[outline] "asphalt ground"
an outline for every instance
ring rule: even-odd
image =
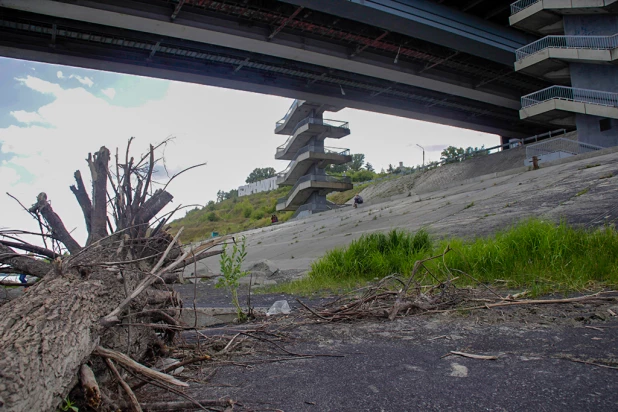
[[[345,323],[316,323],[315,318],[292,315],[246,325],[247,329],[264,328],[273,336],[286,336],[277,344],[284,349],[264,344],[271,349],[230,358],[234,362],[214,367],[206,364],[184,372],[193,378],[217,372],[205,383],[192,383],[188,393],[198,399],[227,397],[239,402],[235,410],[273,411],[618,411],[618,319],[609,313],[618,309],[617,301],[610,303],[499,308],[406,317],[394,321],[368,320]],[[497,356],[496,360],[474,359],[450,354],[451,350],[480,355]],[[316,357],[290,360],[289,352]],[[230,339],[238,330],[224,331]],[[212,329],[208,335],[216,334],[220,329]],[[285,360],[272,362],[276,357]]]

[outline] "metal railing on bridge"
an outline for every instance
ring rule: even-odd
[[[561,86],[552,86],[545,89],[523,96],[521,99],[522,109],[551,100],[556,99],[583,103],[614,107],[618,107],[618,93],[614,93]]]
[[[289,196],[293,194],[300,184],[304,183],[308,181],[326,182],[343,183],[352,183],[351,178],[349,177],[342,177],[326,175],[317,175],[310,174],[301,177],[291,189],[288,196],[277,199],[277,204],[286,203],[289,198]]]
[[[515,2],[510,5],[511,12],[511,16],[537,3],[541,1],[542,0],[520,0]]]
[[[548,155],[554,153],[564,153],[570,155],[576,155],[601,150],[604,148],[602,147],[564,138],[558,138],[528,145],[526,148],[526,158],[529,159],[535,156],[540,157],[544,155]]]
[[[574,49],[609,50],[618,48],[618,34],[610,36],[557,36],[555,35],[547,36],[516,50],[516,58],[518,61],[546,49],[551,48]]]

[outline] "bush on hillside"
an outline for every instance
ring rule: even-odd
[[[377,177],[377,174],[373,172],[367,170],[361,169],[361,170],[353,172],[348,172],[347,174],[351,179],[354,182],[362,182],[372,180]]]

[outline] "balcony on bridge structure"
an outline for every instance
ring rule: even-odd
[[[517,50],[516,55],[515,70],[534,76],[548,79],[560,84],[570,84],[570,78],[569,63],[614,64],[618,64],[618,35],[608,36],[553,36],[547,36]]]
[[[307,146],[312,139],[323,140],[326,138],[333,138],[338,139],[350,134],[349,125],[347,122],[317,118],[307,117],[297,123],[291,130],[291,135],[285,143],[277,148],[275,158],[279,160],[294,160],[296,154],[302,147]]]
[[[522,108],[520,112],[521,119],[532,119],[565,126],[575,126],[575,114],[583,114],[610,119],[618,119],[618,93],[613,93],[591,90],[560,86],[553,86],[522,97]]]
[[[278,186],[294,185],[296,181],[309,172],[309,171],[314,164],[319,168],[323,169],[327,166],[333,164],[337,165],[347,163],[353,161],[349,149],[345,149],[322,147],[318,147],[311,145],[307,145],[296,152],[294,159],[286,169],[278,174],[276,182]]]
[[[509,19],[511,26],[533,33],[548,34],[562,32],[563,28],[562,19],[564,15],[581,14],[589,14],[593,15],[614,13],[618,12],[618,0],[520,0],[511,4],[511,15]]]
[[[301,177],[292,188],[289,195],[277,200],[276,211],[293,211],[306,204],[311,197],[316,195],[325,198],[326,194],[335,191],[342,191],[351,190],[353,187],[350,177],[339,177],[327,175],[314,175],[310,174]],[[320,209],[315,209],[315,211],[322,211],[327,210],[327,207]],[[323,202],[324,206],[326,206],[326,201]]]

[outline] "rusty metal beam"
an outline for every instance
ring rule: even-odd
[[[179,0],[178,4],[176,6],[174,11],[171,16],[171,20],[173,21],[178,15],[186,0]]]
[[[283,20],[277,28],[268,36],[268,40],[272,40],[281,30],[301,12],[304,8],[303,6],[300,6],[287,18]]]

